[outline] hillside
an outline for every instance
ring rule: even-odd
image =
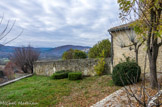
[[[65,46],[61,46],[54,48],[52,48],[47,51],[43,52],[41,52],[41,54],[40,58],[43,59],[47,59],[52,58],[53,59],[57,59],[61,58],[62,54],[66,51],[70,49],[76,49],[86,51],[84,50],[89,50],[90,47],[86,46],[82,46],[68,45],[63,45]]]
[[[82,46],[68,45],[65,45],[61,46],[53,48],[34,48],[40,52],[40,58],[38,59],[57,59],[61,58],[62,54],[66,51],[70,49],[75,49],[82,50],[86,52],[88,51],[90,47],[86,46]],[[18,47],[10,46],[6,46],[0,45],[0,59],[5,58],[9,58],[10,54],[11,56],[12,54],[13,53],[15,48],[16,48]]]

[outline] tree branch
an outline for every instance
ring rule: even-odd
[[[15,25],[16,21],[15,19],[11,25],[11,27],[9,27],[10,23],[10,20],[8,20],[3,29],[0,33],[0,40],[3,40],[13,29]],[[23,29],[17,36],[9,40],[5,41],[4,41],[3,45],[7,44],[12,41],[18,38],[23,32]],[[0,21],[0,25],[2,25],[4,17],[4,15],[3,13],[1,20]]]
[[[16,37],[10,40],[3,44],[5,45],[12,41],[13,41],[19,37],[19,35],[20,37],[23,32],[23,29]]]
[[[138,50],[139,48],[145,41],[145,39],[143,39],[143,41],[137,46]]]
[[[1,41],[3,38],[6,37],[11,31],[13,28],[15,24],[16,20],[14,22],[8,32],[6,32],[6,34],[3,35],[0,39]],[[7,30],[7,29],[6,30]],[[4,32],[5,33],[5,32]]]
[[[146,23],[150,26],[151,25],[146,15],[142,9],[141,10],[141,6],[137,0],[136,2],[139,7],[139,8],[146,20]],[[147,10],[146,8],[145,10]]]

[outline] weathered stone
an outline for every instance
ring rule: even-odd
[[[82,75],[89,76],[94,76],[95,74],[94,70],[94,66],[98,63],[98,59],[72,59],[70,60],[66,60],[50,61],[38,61],[34,63],[34,73],[38,75],[41,75],[50,76],[57,71],[64,70],[70,70],[74,71],[78,72],[76,71],[80,71],[84,74]],[[106,73],[110,73],[110,59],[108,58],[105,59],[106,65]]]
[[[113,60],[114,65],[118,64],[122,58],[123,59],[124,59],[123,54],[127,55],[125,56],[130,56],[131,58],[135,58],[135,56],[134,47],[132,46],[133,49],[131,50],[130,51],[129,47],[122,48],[118,45],[120,44],[119,42],[119,38],[122,39],[125,44],[128,45],[132,44],[129,39],[127,35],[130,35],[131,32],[129,31],[125,32],[127,31],[120,31],[118,32],[112,32],[113,39],[113,43],[114,57],[114,62]],[[144,69],[144,64],[146,52],[146,45],[144,44],[139,48],[138,61],[138,62],[141,67],[142,72]],[[157,61],[157,72],[162,72],[162,45],[159,49],[159,51]],[[147,57],[147,61],[146,72],[149,72],[149,62]]]

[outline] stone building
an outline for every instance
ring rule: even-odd
[[[123,53],[126,56],[130,56],[131,58],[135,58],[135,54],[133,45],[130,49],[130,47],[126,47],[122,48],[120,47],[119,42],[120,40],[124,42],[124,43],[128,45],[131,44],[130,39],[129,41],[128,35],[131,35],[133,30],[133,33],[135,33],[132,28],[129,27],[130,23],[126,24],[125,24],[115,27],[114,27],[108,30],[108,31],[111,35],[111,39],[112,43],[111,48],[112,46],[112,57],[111,62],[113,66],[114,66],[120,62],[124,57],[123,58]],[[138,61],[138,62],[141,67],[142,72],[144,69],[144,63],[145,59],[144,61],[146,54],[146,46],[145,44],[143,45],[139,48]],[[159,52],[157,60],[157,72],[162,72],[162,45],[159,49]],[[146,72],[149,72],[149,62],[147,57]]]

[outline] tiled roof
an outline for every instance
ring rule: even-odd
[[[131,22],[126,24],[121,25],[108,29],[108,32],[113,32],[125,30],[131,29],[131,27],[129,25],[134,22]]]

